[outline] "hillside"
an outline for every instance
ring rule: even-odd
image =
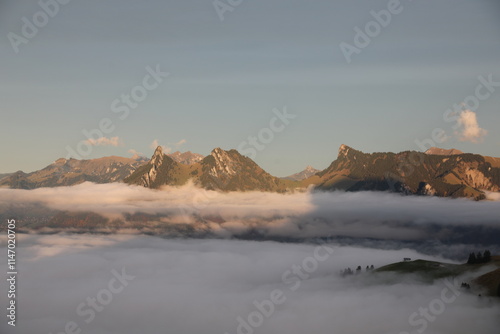
[[[399,262],[387,265],[383,267],[376,269],[374,273],[393,272],[400,274],[417,274],[423,281],[430,282],[439,279],[450,277],[456,277],[468,273],[475,277],[469,282],[472,288],[473,292],[486,292],[487,295],[500,297],[500,256],[493,256],[491,261],[487,263],[477,264],[454,264],[430,261],[422,260],[421,259],[407,262]],[[485,274],[481,275],[477,274],[480,269],[489,267],[497,268]]]
[[[481,276],[480,276],[473,280],[473,283],[483,287],[488,295],[500,297],[500,268],[492,271]],[[493,256],[492,259],[499,267],[500,265],[500,256]]]
[[[13,174],[14,173],[2,173],[4,174],[0,174],[0,180]]]

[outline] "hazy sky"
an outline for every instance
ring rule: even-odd
[[[152,141],[177,149],[207,154],[215,147],[237,148],[250,136],[257,136],[274,118],[273,107],[297,116],[257,154],[255,161],[270,173],[280,176],[299,171],[309,164],[324,169],[336,156],[338,147],[343,143],[367,152],[384,151],[420,150],[414,140],[429,139],[434,128],[442,128],[450,138],[439,146],[500,157],[500,87],[479,90],[483,94],[490,93],[475,109],[478,124],[476,140],[465,140],[442,116],[447,109],[476,93],[479,75],[500,83],[499,6],[492,0],[401,1],[398,14],[393,14],[390,22],[347,62],[339,46],[343,42],[354,45],[355,27],[365,30],[365,25],[375,19],[369,11],[387,10],[389,1],[353,1],[245,0],[223,13],[221,20],[211,0],[88,1],[63,4],[44,26],[38,1],[0,1],[0,92],[1,172],[30,171],[44,167],[58,158],[67,156],[67,147],[75,148],[86,138],[81,131],[98,128],[101,119],[109,118],[115,128],[100,143],[110,145],[93,146],[88,158],[110,155],[130,156],[133,149],[150,157]],[[157,67],[170,74],[123,120],[111,109],[112,102],[142,83],[150,68]],[[27,21],[42,20],[37,32],[23,30],[23,16]],[[24,39],[16,53],[12,45],[12,33]]]

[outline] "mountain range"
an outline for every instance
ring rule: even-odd
[[[0,179],[0,186],[7,186],[11,188],[30,189],[45,187],[67,186],[79,184],[87,181],[97,183],[102,183],[119,182],[136,170],[136,168],[144,164],[148,160],[144,158],[135,159],[113,156],[87,160],[67,159],[61,158],[41,170],[30,173],[26,173],[19,171]]]
[[[0,186],[25,189],[74,185],[87,181],[98,183],[123,182],[155,189],[166,185],[179,186],[191,181],[202,188],[225,191],[257,191],[286,192],[313,187],[317,190],[372,191],[389,191],[419,195],[433,195],[443,197],[469,197],[478,200],[485,198],[485,191],[500,191],[500,158],[463,153],[457,150],[447,150],[432,148],[424,153],[412,151],[397,153],[364,153],[342,144],[336,159],[325,169],[321,171],[308,166],[304,171],[282,178],[270,175],[252,160],[235,150],[214,149],[207,157],[191,152],[165,154],[159,146],[149,160],[143,157],[130,158],[116,157],[108,157],[90,160],[60,159],[43,169],[27,174],[20,171],[0,178]]]
[[[459,154],[453,155],[429,154],[412,151],[397,153],[377,153],[367,154],[342,144],[337,158],[329,167],[317,174],[303,181],[303,185],[314,185],[317,189],[328,190],[340,189],[350,191],[372,190],[401,192],[407,194],[432,195],[443,197],[470,197],[478,200],[485,198],[484,191],[491,191],[495,192],[500,190],[500,158],[487,157],[473,154]]]
[[[129,158],[113,156],[87,160],[67,159],[61,158],[41,170],[30,173],[25,173],[22,171],[6,174],[0,174],[0,186],[6,186],[12,188],[27,189],[31,189],[43,187],[69,186],[79,184],[87,181],[97,183],[121,182],[125,178],[133,173],[136,169],[149,161],[146,157],[136,156]],[[184,164],[191,164],[204,159],[202,155],[190,152],[182,152],[177,151],[168,155],[177,162]]]
[[[242,155],[235,150],[226,151],[219,148],[214,149],[211,154],[194,164],[186,165],[179,163],[164,153],[160,145],[155,151],[150,161],[136,170],[133,174],[126,178],[124,182],[151,188],[158,188],[165,185],[183,185],[190,179],[197,185],[206,189],[228,191],[246,191],[251,190],[283,192],[294,187],[293,182],[275,177],[267,173],[249,158]]]

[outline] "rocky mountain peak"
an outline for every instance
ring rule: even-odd
[[[158,146],[155,151],[151,159],[150,163],[155,166],[157,166],[163,162],[164,153],[163,152],[163,148],[160,146]]]
[[[342,144],[339,149],[337,158],[340,159],[345,158],[356,159],[356,156],[364,154],[363,152],[356,150],[351,147],[344,144]]]
[[[233,175],[236,174],[235,165],[237,164],[228,152],[220,148],[216,148],[211,152],[211,156],[215,159],[215,165],[211,168],[210,174],[215,177],[221,174]]]
[[[309,165],[302,171],[283,178],[286,179],[296,181],[301,181],[310,177],[319,172],[321,171],[319,170],[318,170]]]
[[[158,146],[155,150],[154,155],[161,155],[165,154],[163,152],[163,148],[162,146]]]
[[[182,164],[189,165],[199,162],[203,160],[204,156],[200,154],[194,153],[190,151],[184,152],[176,151],[176,152],[168,154],[169,158],[170,157],[177,162]]]
[[[225,151],[219,147],[215,148],[214,148],[211,153],[212,156],[213,154],[214,158],[216,154],[217,155],[223,154],[227,151]]]
[[[463,152],[459,150],[455,149],[445,149],[434,147],[432,147],[425,151],[425,154],[432,155],[442,155],[446,156],[457,155],[463,154]]]
[[[141,170],[138,175],[139,179],[138,183],[143,186],[153,188],[155,188],[157,184],[163,182],[163,178],[168,177],[171,170],[176,168],[177,162],[167,155],[165,155],[162,147],[158,146],[155,151],[149,162],[146,166],[146,170]],[[133,176],[138,174],[132,174],[124,181],[130,180]]]
[[[339,148],[338,153],[338,157],[347,156],[350,150],[352,150],[352,148],[344,144],[342,144]]]

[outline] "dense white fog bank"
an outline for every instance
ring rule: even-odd
[[[89,211],[112,216],[126,213],[143,212],[151,214],[169,213],[182,216],[193,212],[206,215],[218,214],[228,217],[240,217],[253,216],[273,218],[277,215],[305,215],[309,213],[321,216],[334,215],[339,220],[353,221],[363,219],[374,221],[392,220],[458,224],[492,224],[499,223],[498,212],[500,206],[499,193],[488,193],[489,201],[476,202],[466,199],[450,199],[422,196],[406,196],[384,192],[298,192],[291,194],[281,194],[269,192],[230,192],[226,193],[201,189],[191,184],[181,187],[165,187],[160,190],[152,190],[147,188],[119,183],[97,184],[87,182],[76,186],[69,187],[41,188],[30,190],[0,188],[0,202],[16,206],[39,203],[58,210]]]
[[[484,297],[480,298],[456,287],[452,281],[439,280],[428,286],[411,277],[396,278],[365,273],[344,278],[338,274],[343,268],[372,265],[376,267],[399,261],[404,257],[444,260],[419,254],[411,249],[391,250],[339,246],[334,244],[316,245],[226,240],[181,240],[142,236],[112,235],[18,235],[18,321],[15,330],[6,325],[5,318],[0,324],[0,332],[31,334],[64,332],[64,327],[90,334],[198,334],[250,333],[283,334],[416,333],[420,331],[435,334],[489,334],[497,332],[500,325],[498,303]],[[7,259],[3,255],[0,259],[0,268],[6,268]],[[0,291],[6,291],[6,281],[1,280]],[[457,282],[469,279],[461,276]],[[4,237],[1,246],[6,244]]]
[[[500,193],[496,192],[486,192],[486,198],[489,200],[496,201],[500,201]]]
[[[465,199],[450,199],[431,197],[405,196],[382,192],[301,192],[290,194],[251,192],[238,192],[224,193],[200,189],[190,184],[183,187],[166,187],[161,190],[152,190],[141,187],[117,183],[100,185],[88,183],[71,187],[45,188],[30,190],[0,189],[0,209],[9,210],[9,219],[19,214],[28,216],[41,207],[62,211],[94,212],[116,222],[114,228],[137,228],[137,221],[141,222],[142,232],[165,235],[200,237],[204,236],[229,238],[233,236],[244,237],[248,235],[252,238],[256,236],[269,239],[298,239],[336,237],[369,238],[414,241],[434,239],[454,243],[472,242],[491,245],[500,238],[500,201],[485,201],[477,202]],[[497,194],[488,194],[492,199]],[[138,219],[132,215],[141,215]]]

